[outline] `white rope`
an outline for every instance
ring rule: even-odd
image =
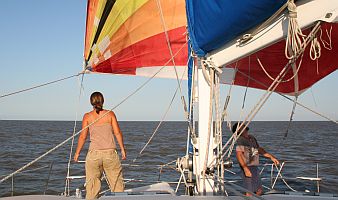
[[[73,129],[73,136],[76,132],[77,123],[79,107],[82,93],[83,86],[84,74],[83,72],[79,85],[80,93],[79,91],[78,102],[75,117]],[[69,177],[70,175],[70,166],[72,158],[73,153],[73,149],[75,137],[72,138],[70,151],[69,156],[69,158],[67,166],[67,173],[66,177]],[[70,194],[70,180],[68,179],[66,179],[64,194],[67,196],[71,195]]]
[[[262,96],[260,100],[248,115],[241,125],[240,124],[240,128],[242,127],[244,123],[248,120],[248,122],[244,127],[242,130],[242,132],[237,135],[236,133],[233,134],[228,141],[224,146],[222,150],[223,152],[224,150],[233,138],[236,142],[238,138],[239,138],[243,131],[249,124],[253,118],[260,109],[264,104],[267,99],[272,93],[276,88],[281,81],[280,80],[285,76],[286,72],[284,74],[284,72],[289,65],[293,63],[292,62],[290,59],[288,63],[276,78],[272,84],[271,84],[266,93]],[[335,120],[329,118],[309,108],[306,108],[311,111],[312,111],[317,114],[337,124],[338,124],[338,122]],[[297,59],[297,55],[298,56],[305,50],[303,49],[302,51],[298,53],[294,59]],[[320,22],[319,24],[318,22],[314,29],[319,27]],[[279,94],[290,100],[292,100],[282,94],[278,93]],[[228,152],[225,152],[222,157],[223,159],[226,154]],[[276,84],[274,83],[278,80],[276,79],[280,79]],[[303,106],[301,107],[305,107],[297,102],[296,101],[297,104]],[[309,38],[313,37],[309,35],[308,38]],[[253,78],[248,77],[251,79]]]
[[[215,84],[215,88],[216,88],[214,93],[215,105],[216,118],[215,121],[216,121],[215,125],[216,125],[215,129],[216,131],[215,135],[217,144],[217,153],[216,157],[219,158],[221,154],[222,144],[222,126],[221,117],[220,100],[220,81],[219,76],[216,76]],[[223,180],[224,174],[224,172],[223,165],[217,165],[217,177],[218,181]],[[223,164],[223,160],[219,160],[218,162]]]
[[[278,178],[278,176],[279,176],[287,187],[294,192],[298,192],[290,186],[282,176],[282,173],[281,172],[283,167],[285,163],[284,161],[283,163],[282,163],[280,168],[277,167],[279,166],[274,166],[276,167],[278,172],[273,185],[272,184],[272,189],[273,189],[276,182]]]
[[[210,76],[207,72],[206,67],[206,65],[207,67],[209,63],[204,60],[201,60],[201,61],[200,65],[201,63],[202,73],[204,78],[210,87],[211,83]]]
[[[212,105],[214,85],[214,70],[210,68],[209,72],[210,74],[210,89],[209,106],[209,113],[208,128],[208,132],[206,148],[204,164],[203,165],[203,186],[203,193],[207,192],[206,191],[206,181],[205,183],[206,174],[208,159],[209,150],[211,133],[212,115]]]
[[[193,62],[192,66],[193,64],[192,70],[191,87],[189,103],[189,115],[188,117],[190,122],[193,118],[193,107],[195,95],[195,66]],[[188,127],[187,136],[186,153],[187,156],[189,153],[189,148],[191,143],[196,143],[196,135],[192,135],[195,133],[194,128],[196,128],[192,126],[194,126],[194,122],[190,128],[190,126]],[[190,55],[189,59],[193,58]],[[192,129],[194,130],[189,130]],[[193,61],[194,63],[194,60]]]
[[[337,124],[338,124],[338,121],[337,121],[334,119],[319,112],[312,109],[305,105],[300,103],[297,100],[296,104],[313,113],[328,120]],[[276,93],[285,98],[289,100],[290,101],[294,102],[291,98],[281,93],[277,92]],[[256,79],[250,78],[251,79],[257,83],[265,87],[269,87],[268,86],[257,80]],[[246,74],[240,71],[237,71],[240,73],[245,76],[246,76]]]
[[[147,142],[141,150],[138,155],[133,161],[134,163],[138,157],[142,155],[143,152],[150,143],[157,132],[159,128],[165,119],[170,109],[177,94],[179,88],[177,87],[173,96],[167,108],[165,113],[162,118],[155,130]],[[186,71],[186,69],[182,75],[180,82],[180,85],[185,74]]]
[[[43,154],[14,172],[10,174],[4,178],[0,180],[0,183],[4,182],[6,180],[16,174],[20,172],[33,164],[44,157],[57,149],[62,146],[74,137],[75,137],[81,133],[84,130],[93,124],[100,119],[105,116],[111,111],[118,107],[139,91],[148,83],[159,73],[160,73],[163,68],[170,62],[170,60],[166,62],[163,67],[162,67],[155,73],[150,77],[134,91],[125,98],[111,109],[98,118],[83,129],[79,131],[75,134],[57,145],[53,148]],[[184,43],[175,55],[176,56],[183,48],[187,43]]]
[[[51,84],[66,80],[80,75],[81,73],[82,75],[82,72],[80,73],[66,77],[60,79],[45,83],[35,86],[28,88],[13,92],[6,94],[0,96],[0,98],[2,98],[16,94],[24,92],[35,89],[41,87]]]
[[[249,56],[248,59],[249,59],[249,63],[248,67],[249,67],[248,79],[245,91],[243,98],[242,107],[240,112],[239,121],[237,121],[238,125],[239,125],[240,120],[241,120],[244,113],[244,110],[246,98],[247,93],[250,81],[250,80],[249,76],[250,78],[251,66],[251,56]],[[236,140],[232,140],[232,141],[229,148],[227,159],[229,159],[230,158],[236,142]],[[229,128],[231,129],[231,123]],[[237,136],[237,133],[234,135]],[[237,127],[238,129],[238,126]],[[232,130],[231,131],[232,133]]]
[[[246,128],[250,123],[257,113],[262,107],[270,96],[271,96],[272,92],[276,89],[280,82],[280,81],[285,75],[288,70],[291,63],[291,61],[288,62],[288,63],[282,70],[274,81],[267,90],[262,96],[261,98],[254,107],[251,111],[239,126],[235,133],[231,137],[228,141],[227,144],[231,141],[229,140],[233,140],[237,141],[237,140],[244,131]],[[241,131],[236,137],[236,132],[239,130],[241,130]],[[224,151],[227,146],[226,144],[221,151]],[[223,159],[226,154],[223,154],[221,158]],[[213,162],[215,160],[214,158]],[[243,126],[244,124],[244,128]]]
[[[322,39],[322,28],[320,34],[320,39],[322,43],[324,48],[328,50],[332,50],[332,25],[331,25],[329,33],[327,29],[325,29],[326,33],[327,36],[329,40],[328,42]]]
[[[170,41],[167,28],[164,17],[163,12],[161,5],[161,4],[160,0],[157,0],[157,6],[159,10],[161,18],[161,24],[162,24],[166,39],[167,45],[169,50],[175,73],[178,86],[179,87],[180,95],[183,96],[181,85],[179,79],[180,81],[176,67],[173,51],[172,50]],[[185,102],[182,98],[183,104],[184,107],[185,103]],[[186,110],[185,112],[187,112]]]
[[[178,167],[180,174],[181,172],[181,176],[183,179],[184,183],[187,189],[189,187],[187,182],[185,176],[184,172],[181,167],[182,165],[182,163],[179,163],[179,167]],[[177,190],[179,186],[179,184],[178,184],[175,192],[177,192]]]
[[[298,65],[298,66],[295,72],[292,77],[291,77],[286,80],[281,80],[281,83],[285,83],[290,81],[294,79],[297,76],[301,66],[303,58],[303,53],[299,62]],[[272,80],[276,79],[274,78],[268,73],[258,57],[257,56],[257,61],[264,72],[271,80]]]
[[[229,128],[231,125],[229,114],[227,112],[227,108],[230,102],[231,98],[231,94],[232,90],[235,80],[235,74],[233,77],[230,85],[229,88],[226,99],[224,103],[223,110],[221,118],[221,122],[222,120],[223,122],[225,117],[227,120],[227,124]],[[236,62],[235,68],[234,68],[237,73],[238,67],[238,62]]]
[[[285,50],[285,56],[290,60],[294,58],[301,50],[305,35],[302,32],[298,24],[297,19],[297,8],[294,2],[294,0],[289,0],[287,4],[288,4],[289,16],[288,32],[286,41]]]
[[[166,39],[167,44],[173,64],[174,69],[179,90],[183,107],[185,114],[186,119],[188,123],[190,129],[192,130],[194,136],[194,130],[191,128],[193,127],[189,119],[189,114],[187,110],[186,101],[185,101],[181,86],[180,81],[176,67],[174,56],[171,46],[170,39],[169,40],[168,30],[166,25],[160,0],[158,0],[156,1],[158,9],[160,13],[161,23],[162,24]],[[191,57],[189,55],[188,62]]]
[[[301,48],[299,48],[299,49],[293,57],[288,60],[292,61],[294,64],[298,57],[300,56],[301,58],[298,64],[297,70],[295,71],[294,72],[293,76],[289,78],[286,80],[281,80],[282,83],[288,82],[292,80],[297,76],[301,66],[303,58],[304,52],[309,43],[313,41],[316,37],[317,32],[320,30],[320,23],[322,22],[318,22],[314,27],[307,37],[305,38],[303,43],[301,44]],[[259,65],[262,69],[265,74],[272,80],[276,79],[274,78],[269,74],[256,54],[256,58]],[[287,45],[286,43],[286,47],[285,51],[287,49]],[[289,35],[288,36],[289,38]]]
[[[309,53],[311,60],[318,60],[320,58],[321,54],[321,47],[319,42],[316,36],[311,42],[310,51]]]
[[[262,107],[270,96],[271,96],[272,92],[276,89],[280,82],[279,80],[281,80],[286,73],[288,68],[286,65],[275,80],[271,85],[266,92],[261,98],[255,106],[243,121],[238,128],[241,130],[241,131],[235,139],[236,142],[237,140],[247,127],[250,123],[251,121]],[[247,121],[247,124],[245,125],[244,124],[246,123]],[[242,127],[243,125],[245,126],[243,127]]]
[[[281,7],[268,19],[257,28],[251,33],[247,34],[245,34],[238,40],[236,41],[240,44],[238,45],[243,45],[249,41],[256,35],[260,32],[268,25],[279,15],[280,15],[287,6],[288,4],[288,2]]]

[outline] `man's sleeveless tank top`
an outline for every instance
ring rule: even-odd
[[[90,143],[89,150],[97,150],[112,149],[116,149],[116,145],[113,134],[113,130],[111,124],[109,123],[103,123],[105,124],[100,124],[98,125],[94,124],[89,127],[90,137]]]

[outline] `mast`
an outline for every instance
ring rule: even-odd
[[[216,191],[215,183],[214,168],[209,166],[213,165],[211,162],[215,160],[215,148],[218,146],[215,143],[215,137],[213,121],[213,110],[212,106],[213,98],[213,86],[214,74],[212,70],[203,69],[200,58],[198,61],[197,77],[198,105],[198,130],[197,143],[195,147],[196,149],[193,159],[194,163],[194,173],[196,177],[196,182],[197,190],[200,195],[213,195]]]

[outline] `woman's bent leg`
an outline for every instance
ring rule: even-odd
[[[116,151],[117,150],[112,150],[108,152],[107,153],[105,157],[104,155],[103,162],[103,167],[106,175],[108,179],[109,186],[112,192],[123,192],[124,190],[124,184],[123,180],[122,167],[120,162],[119,157]]]

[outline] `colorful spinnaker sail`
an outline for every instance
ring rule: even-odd
[[[166,66],[159,77],[177,78],[176,71],[180,74],[186,69],[188,58],[188,46],[191,46],[193,51],[197,56],[209,58],[213,61],[224,59],[216,66],[231,69],[234,74],[234,84],[244,86],[266,90],[288,61],[285,55],[285,36],[269,41],[262,46],[260,37],[255,38],[235,51],[228,47],[233,46],[240,46],[236,40],[241,38],[244,34],[254,32],[254,28],[265,22],[282,7],[284,8],[275,21],[271,21],[262,28],[271,27],[263,31],[265,35],[279,23],[284,26],[276,31],[282,34],[286,32],[285,28],[288,22],[288,17],[285,4],[292,0],[268,0],[252,1],[248,0],[238,1],[229,0],[217,1],[191,0],[88,0],[85,51],[86,69],[92,72],[99,73],[126,74],[130,75],[151,76],[155,74],[159,67]],[[321,48],[320,57],[313,60],[309,57],[311,45],[306,46],[304,54],[296,63],[301,65],[295,70],[289,70],[275,91],[293,95],[299,94],[338,68],[338,63],[335,57],[338,52],[338,29],[337,20],[333,21],[338,11],[337,3],[329,0],[297,0],[303,10],[299,11],[298,16],[305,18],[304,15],[319,15],[315,20],[309,21],[303,29],[303,33],[308,34],[318,21],[324,20],[317,35]],[[255,49],[240,56],[242,49],[254,44]],[[218,55],[217,60],[213,55],[225,49],[230,49],[227,53]],[[221,76],[229,76],[229,71],[225,70]],[[324,14],[318,14],[321,7]],[[331,5],[328,8],[322,5]]]
[[[87,11],[87,17],[85,43],[85,51],[84,55],[86,62],[86,68],[92,72],[149,76],[153,75],[159,67],[168,66],[163,70],[168,73],[162,73],[162,77],[173,77],[175,75],[173,66],[177,67],[176,71],[183,71],[187,61],[186,19],[185,4],[185,0],[88,0]]]

